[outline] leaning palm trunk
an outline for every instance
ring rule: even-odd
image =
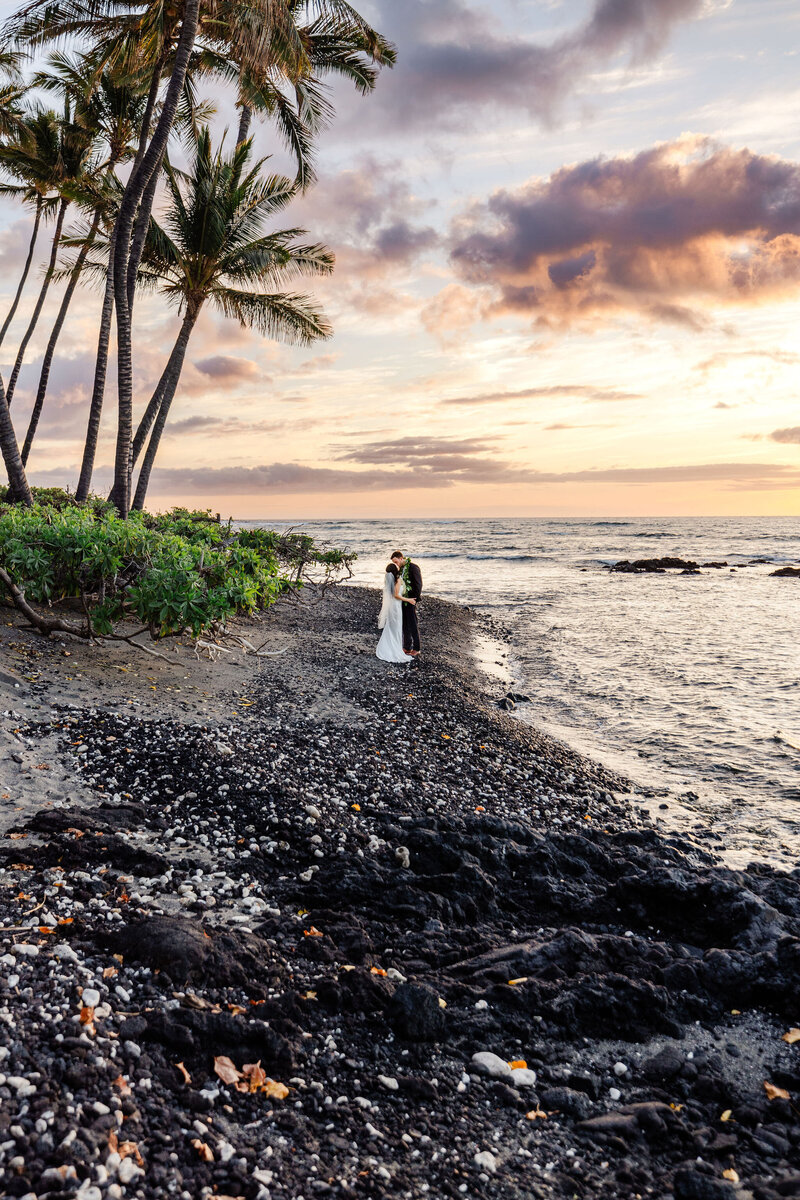
[[[163,386],[159,410],[140,472],[132,508],[139,511],[143,508],[152,469],[181,374],[188,343],[199,313],[199,308],[195,311],[188,311],[185,317],[159,387]]]
[[[85,501],[88,497],[91,484],[99,436],[107,372],[110,337],[113,313],[114,294],[113,241],[109,251],[109,259],[101,317],[91,402],[80,475],[76,495],[77,501]]]
[[[18,501],[30,507],[33,503],[33,498],[21,459],[17,440],[7,402],[5,388],[1,377],[0,380],[0,447],[9,482],[11,495]]]
[[[10,407],[28,344],[38,322],[56,266],[57,257],[66,210],[69,204],[69,199],[62,198],[59,205],[55,231],[52,244],[51,255],[35,308],[19,348],[16,361],[10,377],[6,394],[6,404]]]
[[[243,103],[241,109],[239,126],[237,136],[237,146],[244,142],[248,137],[252,116],[252,108],[248,105]]]
[[[131,475],[131,455],[133,431],[133,382],[131,314],[128,298],[127,282],[131,248],[131,237],[138,208],[148,184],[164,155],[184,84],[198,26],[199,0],[184,0],[182,23],[171,76],[157,124],[147,150],[129,179],[122,198],[114,232],[114,292],[117,332],[118,394],[118,419],[114,482],[110,498],[115,504],[121,516],[127,517],[130,505]]]
[[[133,441],[132,450],[132,466],[136,464],[147,440],[148,435],[159,412],[165,392],[170,382],[170,372],[172,359],[170,358],[137,428]]]
[[[159,178],[163,164],[165,155],[162,155],[143,194],[132,237],[129,262],[127,272],[127,288],[129,312],[133,311],[137,278],[142,257]]]
[[[21,457],[23,465],[27,465],[30,449],[37,430],[46,395],[50,372],[55,351],[65,320],[85,262],[95,238],[100,221],[101,212],[98,208],[87,236],[71,271],[68,285],[63,297],[56,320],[47,345],[42,365],[36,399],[30,418]]]
[[[43,206],[42,197],[37,195],[34,224],[26,260],[14,299],[0,331],[0,346],[2,344],[10,324],[14,317],[28,276],[38,235]]]

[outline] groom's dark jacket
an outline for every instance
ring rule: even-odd
[[[422,593],[423,584],[421,571],[418,565],[412,561],[409,565],[409,585],[408,596],[415,599],[419,600]]]

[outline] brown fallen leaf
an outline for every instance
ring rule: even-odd
[[[242,1069],[243,1081],[236,1085],[238,1090],[245,1092],[254,1093],[265,1088],[268,1078],[260,1062],[253,1064],[244,1064]]]
[[[729,1168],[722,1171],[722,1177],[730,1182],[737,1183],[740,1181],[740,1177],[735,1169]]]
[[[526,1113],[526,1117],[528,1120],[543,1119],[547,1119],[547,1113],[538,1108],[536,1108],[531,1110]]]
[[[378,976],[387,977],[387,970],[374,966],[370,968],[371,973]]]
[[[516,986],[528,981],[528,977],[519,977],[508,981],[509,986]]]
[[[518,1068],[527,1069],[527,1060],[513,1060],[508,1062],[509,1068],[513,1070]]]
[[[116,1087],[123,1096],[131,1093],[131,1089],[128,1082],[121,1073],[115,1080],[113,1080],[112,1086]]]
[[[768,1100],[772,1101],[779,1098],[788,1100],[790,1099],[790,1095],[788,1091],[773,1084],[767,1081],[764,1081],[764,1087]]]
[[[209,1146],[198,1138],[192,1139],[191,1144],[202,1160],[209,1163],[214,1162],[214,1157],[213,1152]]]
[[[277,1081],[271,1079],[267,1079],[263,1089],[266,1095],[271,1098],[280,1099],[286,1098],[289,1094],[289,1090],[287,1086]]]
[[[12,832],[7,835],[11,840],[21,840],[27,838],[27,834],[23,832]]]
[[[229,1057],[225,1056],[216,1056],[214,1059],[214,1070],[218,1077],[226,1084],[237,1084],[242,1076],[238,1069]]]
[[[800,1042],[800,1029],[796,1028],[792,1028],[782,1036],[782,1040],[791,1045]]]
[[[94,1007],[82,1006],[80,1012],[80,1024],[85,1025],[89,1024],[93,1021],[94,1015]]]
[[[322,937],[325,935],[313,925],[309,929],[303,931],[305,937]]]
[[[183,1062],[178,1062],[180,1063],[175,1064],[177,1069],[182,1076],[185,1083],[190,1085],[191,1081],[191,1076],[185,1066]]]
[[[732,1117],[732,1110],[728,1109],[723,1112],[720,1116],[719,1120],[722,1122],[728,1122]]]
[[[105,979],[110,978],[118,974],[118,968],[109,966],[103,969],[102,976]]]

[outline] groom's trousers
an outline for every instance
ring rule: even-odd
[[[402,610],[403,642],[404,651],[420,651],[420,639],[417,612],[417,606],[409,603],[403,603]]]

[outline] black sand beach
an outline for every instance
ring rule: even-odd
[[[696,841],[668,831],[625,795],[625,783],[498,709],[502,686],[475,667],[471,614],[431,599],[423,607],[425,653],[419,667],[390,668],[374,659],[376,593],[351,587],[312,605],[280,604],[241,633],[280,656],[226,655],[199,661],[189,644],[165,651],[167,662],[119,646],[93,651],[72,641],[43,641],[10,624],[0,631],[0,807],[4,885],[0,893],[0,1177],[4,1194],[17,1197],[143,1198],[373,1196],[769,1198],[800,1195],[800,1042],[783,1036],[800,1022],[800,869],[731,871]]]

